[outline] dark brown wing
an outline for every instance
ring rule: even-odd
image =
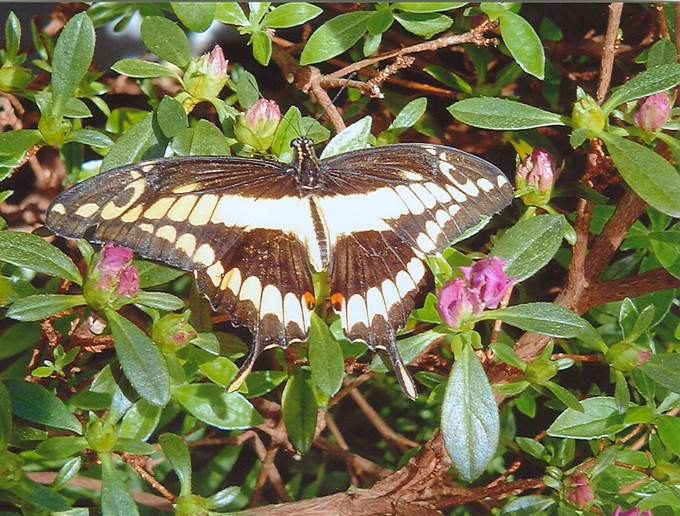
[[[112,241],[132,249],[144,257],[157,260],[182,269],[195,271],[199,288],[211,301],[215,308],[224,308],[235,324],[248,326],[255,338],[251,355],[254,359],[261,350],[272,345],[286,346],[290,341],[307,339],[311,307],[314,297],[309,261],[319,262],[319,253],[308,255],[306,241],[315,238],[308,199],[299,197],[295,179],[287,165],[259,160],[207,156],[201,157],[161,159],[110,170],[77,185],[61,194],[49,209],[46,225],[59,235],[102,243]]]
[[[372,348],[383,348],[387,350],[397,371],[403,370],[394,339],[395,331],[403,325],[431,277],[421,259],[426,255],[442,250],[466,230],[509,204],[512,199],[512,188],[501,171],[482,159],[449,147],[424,144],[399,144],[346,153],[322,161],[320,167],[325,183],[317,203],[326,223],[332,253],[330,269],[332,303],[349,338],[364,341]],[[411,386],[405,378],[402,384],[409,393]]]

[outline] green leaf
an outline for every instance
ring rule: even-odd
[[[141,397],[126,411],[120,426],[119,437],[130,439],[147,440],[154,432],[159,422],[162,408],[150,403]]]
[[[11,434],[12,424],[11,404],[9,394],[4,384],[0,381],[0,451],[5,450],[8,446]]]
[[[319,27],[310,37],[301,54],[300,63],[303,66],[331,59],[352,47],[363,35],[366,31],[366,23],[373,12],[363,11],[344,13],[329,20]]]
[[[445,68],[437,65],[429,65],[423,68],[423,71],[427,73],[444,84],[458,91],[470,94],[472,93],[472,86],[463,79],[460,76]]]
[[[199,120],[194,126],[184,130],[175,137],[172,145],[174,150],[183,155],[215,155],[224,156],[230,154],[229,142],[221,130],[212,123],[206,120]]]
[[[227,387],[238,372],[238,367],[230,360],[224,356],[217,356],[199,348],[193,348],[192,353],[193,357],[200,370],[213,382],[223,387]]]
[[[614,163],[626,182],[640,197],[657,210],[673,217],[680,217],[680,175],[677,169],[661,156],[649,148],[624,138],[603,132],[598,136],[603,140]]]
[[[540,495],[530,495],[516,498],[508,503],[501,511],[500,516],[534,516],[539,514],[544,515],[551,514],[550,510],[557,502],[548,496]]]
[[[372,117],[366,116],[346,128],[337,134],[327,145],[324,149],[320,157],[322,159],[328,158],[342,153],[365,148],[368,146],[368,140],[372,123]]]
[[[185,271],[183,271],[159,264],[154,262],[143,260],[134,260],[133,265],[137,268],[140,284],[140,288],[146,288],[166,283],[171,281],[185,274]]]
[[[7,166],[15,166],[19,164],[19,160],[30,148],[41,140],[41,135],[38,130],[20,129],[0,133],[0,164]],[[9,161],[10,157],[18,161]]]
[[[244,70],[238,77],[236,84],[236,91],[238,100],[242,107],[246,109],[257,102],[260,97],[260,94],[256,78],[249,72]]]
[[[129,491],[121,474],[117,471],[111,454],[107,453],[98,454],[102,469],[101,498],[101,513],[110,516],[138,516],[139,514],[137,506]]]
[[[512,306],[496,310],[489,310],[482,313],[480,319],[497,319],[524,330],[562,338],[589,337],[593,334],[597,335],[593,327],[585,320],[566,308],[552,303],[544,302],[536,302]]]
[[[378,7],[368,20],[367,23],[367,29],[371,38],[375,38],[379,41],[381,41],[381,35],[392,25],[394,18],[392,11],[386,8],[384,9]],[[375,39],[371,42],[375,45]],[[365,51],[363,55],[367,55]]]
[[[176,72],[164,65],[152,62],[136,59],[121,59],[112,65],[111,69],[126,76],[136,78],[151,78],[168,76],[180,79]]]
[[[660,439],[676,456],[680,456],[680,419],[674,416],[660,415],[657,420],[657,426]]]
[[[264,30],[255,30],[250,39],[253,49],[253,55],[257,61],[263,65],[267,66],[272,54],[272,43],[269,34]]]
[[[658,92],[668,90],[680,84],[680,64],[674,63],[654,67],[648,70],[642,72],[628,81],[616,90],[602,106],[602,110],[606,115],[616,107],[626,102],[651,95]]]
[[[647,55],[647,65],[648,69],[654,68],[660,66],[677,63],[678,59],[678,54],[674,44],[667,38],[662,38],[652,45]]]
[[[526,369],[527,365],[517,354],[513,348],[505,343],[498,342],[491,345],[491,348],[496,356],[505,363],[523,371]]]
[[[504,12],[499,16],[500,22],[500,29],[503,41],[513,57],[524,71],[540,79],[543,79],[545,68],[545,56],[543,46],[539,37],[531,25],[525,19],[509,10]]]
[[[342,381],[345,374],[343,353],[338,342],[331,333],[328,327],[316,314],[312,312],[310,334],[308,341],[308,356],[313,380],[320,389],[329,396],[336,394],[342,385]]]
[[[522,220],[505,232],[496,243],[491,253],[492,256],[496,256],[506,261],[504,269],[508,277],[514,277],[519,282],[533,275],[550,262],[560,247],[563,238],[565,221],[563,216],[558,214],[546,214]]]
[[[249,398],[259,397],[271,391],[285,380],[287,379],[288,375],[286,372],[280,371],[255,371],[250,374],[239,390],[240,393]]]
[[[571,408],[566,409],[553,423],[547,431],[550,436],[578,439],[594,439],[604,437],[610,437],[627,427],[624,423],[624,415],[620,413],[613,397],[599,396],[580,401],[584,411],[580,412]]]
[[[663,267],[676,278],[680,278],[680,223],[676,223],[673,227],[663,232],[654,232],[647,235],[651,242],[654,254]]]
[[[36,345],[39,339],[42,334],[42,330],[40,325],[36,323],[19,323],[9,326],[0,336],[0,359],[4,359],[11,356],[18,354]]]
[[[209,28],[215,17],[216,11],[216,4],[211,2],[172,2],[170,5],[180,21],[191,31],[199,33],[205,32]]]
[[[55,460],[63,459],[74,455],[82,450],[88,449],[88,443],[86,438],[81,436],[76,437],[72,436],[58,436],[49,438],[39,443],[35,450],[40,455],[48,459]]]
[[[677,374],[680,369],[680,354],[674,353],[666,353],[653,355],[637,369],[659,384],[675,393],[680,393],[680,375]]]
[[[264,17],[262,24],[263,27],[274,28],[287,28],[303,24],[316,17],[324,11],[321,8],[305,2],[289,2],[278,6]]]
[[[157,109],[157,121],[160,128],[164,135],[168,138],[172,138],[180,131],[188,126],[188,118],[185,110],[180,102],[169,96],[164,96],[161,101]]]
[[[170,379],[163,356],[148,336],[134,324],[113,310],[105,309],[105,316],[111,328],[117,356],[126,376],[134,388],[145,399],[156,406],[165,406],[169,400],[170,394]]]
[[[133,125],[125,132],[119,138],[102,161],[100,170],[104,171],[131,163],[142,161],[145,159],[162,156],[167,140],[158,126],[154,118],[153,113],[149,113]]]
[[[223,23],[233,25],[246,26],[250,24],[242,9],[236,2],[218,2],[216,5],[215,19]]]
[[[94,54],[95,38],[95,31],[89,16],[84,12],[76,15],[68,21],[59,37],[55,46],[52,62],[52,115],[60,115],[63,108],[70,99],[74,97],[77,88],[88,70]]]
[[[468,481],[472,481],[484,472],[494,455],[498,445],[499,431],[499,414],[488,379],[471,346],[465,345],[456,360],[447,383],[442,409],[441,428],[445,446],[454,466],[458,469],[461,477]]]
[[[11,306],[7,312],[7,317],[21,321],[36,321],[41,320],[74,307],[86,304],[85,298],[81,295],[43,294],[39,294],[19,299]]]
[[[453,20],[449,17],[445,15],[435,13],[415,12],[406,12],[402,13],[394,13],[394,19],[408,31],[425,39],[430,39],[435,35],[448,29],[453,24]]]
[[[137,455],[153,455],[157,450],[153,446],[139,439],[121,438],[119,436],[114,451],[125,452]]]
[[[580,412],[584,411],[583,407],[578,399],[569,391],[560,385],[551,381],[544,381],[541,385],[546,388],[560,401],[569,408]]]
[[[206,383],[204,384],[189,384],[173,388],[172,394],[174,399],[198,419],[217,428],[227,430],[244,429],[259,425],[264,421],[253,407],[240,393],[228,393],[221,387],[214,384]]]
[[[290,440],[293,445],[301,454],[305,454],[311,448],[315,433],[317,420],[318,406],[309,372],[298,366],[294,366],[291,374],[282,394],[282,416]]]
[[[172,433],[164,433],[159,436],[158,441],[165,455],[168,459],[180,482],[180,496],[186,496],[191,494],[191,477],[192,473],[191,462],[191,458],[186,444],[182,438]]]
[[[183,300],[171,294],[163,292],[153,292],[139,291],[136,295],[134,300],[135,304],[143,305],[151,308],[155,308],[160,310],[171,311],[179,310],[186,307]]]
[[[71,504],[67,498],[32,480],[28,477],[24,475],[21,479],[19,485],[10,491],[22,499],[27,501],[29,505],[34,508],[41,509],[51,514],[57,513],[71,509]],[[26,507],[26,510],[31,511],[30,507]]]
[[[432,2],[429,1],[425,2],[397,2],[392,4],[392,8],[408,12],[421,12],[419,13],[437,12],[460,8],[468,4],[468,2]]]
[[[426,111],[427,107],[427,100],[424,96],[411,101],[402,109],[389,126],[387,130],[399,135],[416,124]]]
[[[472,98],[460,101],[449,106],[448,111],[457,119],[471,126],[494,130],[519,130],[545,126],[558,125],[562,126],[566,125],[564,117],[538,108],[507,99],[497,98]]]
[[[433,331],[427,331],[402,339],[397,340],[397,345],[401,358],[406,365],[411,362],[433,343],[436,340],[442,337],[442,335]],[[371,364],[371,369],[376,372],[385,373],[393,369],[389,360],[381,354],[376,353]]]
[[[144,18],[140,28],[142,41],[148,49],[162,59],[167,61],[183,69],[187,66],[191,58],[190,48],[188,40],[182,29],[175,23],[163,17],[157,16],[149,16]]]
[[[113,140],[106,134],[97,130],[89,129],[78,129],[72,131],[64,138],[63,143],[76,142],[98,148],[107,148],[113,145]]]
[[[16,379],[5,380],[5,385],[9,393],[13,413],[17,416],[32,422],[45,425],[54,428],[69,430],[80,435],[82,431],[82,425],[74,415],[69,411],[61,400],[40,385]]]
[[[82,286],[82,276],[73,261],[57,248],[36,235],[15,231],[1,231],[0,236],[0,260],[15,265],[60,278],[67,279]]]

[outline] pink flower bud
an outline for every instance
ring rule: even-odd
[[[135,266],[131,265],[122,270],[119,276],[116,291],[116,296],[126,296],[131,297],[135,295],[140,288],[138,272]]]
[[[633,122],[639,127],[647,132],[654,132],[661,128],[666,123],[670,117],[672,107],[670,98],[667,92],[659,92],[643,99],[635,114],[633,116]]]
[[[185,89],[194,97],[199,98],[212,98],[217,97],[226,83],[228,77],[227,70],[228,61],[224,57],[222,49],[219,45],[215,45],[212,51],[192,60],[189,64],[185,72],[183,80]]]
[[[275,101],[264,99],[259,99],[256,103],[250,106],[246,111],[244,116],[246,121],[251,128],[255,128],[258,123],[261,120],[267,121],[272,120],[278,123],[281,118],[281,113],[279,107]]]
[[[133,251],[127,248],[110,243],[105,244],[100,252],[97,260],[92,263],[84,286],[83,292],[89,304],[97,309],[107,306],[117,308],[129,302],[139,289],[139,282],[138,273],[134,265],[129,265],[133,257]]]
[[[496,308],[510,287],[514,284],[514,280],[507,278],[503,268],[505,263],[501,258],[495,257],[485,257],[477,262],[472,267],[459,267],[464,275],[467,286],[468,297],[473,308],[473,312],[478,315],[487,308]]]
[[[459,326],[464,312],[470,312],[471,308],[471,304],[467,297],[467,293],[464,281],[460,278],[455,279],[447,282],[440,290],[438,294],[437,309],[444,322],[450,327],[455,328]]]
[[[580,508],[584,507],[594,500],[594,493],[587,476],[582,471],[575,471],[575,472],[567,476],[564,482],[566,486],[569,486],[565,493],[566,500]]]
[[[265,151],[271,147],[276,130],[282,118],[279,107],[275,101],[264,99],[259,99],[256,103],[250,106],[245,112],[240,115],[234,128],[235,134],[238,140],[258,151]]]
[[[538,191],[539,197],[543,200],[543,204],[549,200],[552,192],[552,188],[559,170],[556,169],[553,156],[543,148],[537,147],[533,151],[525,160],[518,165],[516,172],[516,182],[518,188],[532,187],[533,189]]]

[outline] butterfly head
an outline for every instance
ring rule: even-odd
[[[316,188],[319,183],[319,162],[313,147],[313,142],[310,138],[304,137],[297,137],[290,142],[295,154],[295,167],[299,184],[301,188],[306,189]]]

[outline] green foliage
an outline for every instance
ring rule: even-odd
[[[369,485],[411,459],[415,476],[431,465],[421,462],[432,449],[448,454],[422,483],[438,477],[435,491],[482,502],[494,485],[498,515],[612,513],[617,506],[677,515],[677,485],[680,483],[680,118],[676,107],[657,130],[642,129],[634,116],[647,96],[667,92],[672,105],[680,79],[673,10],[663,7],[670,39],[659,36],[653,46],[625,31],[611,89],[600,104],[594,82],[578,79],[599,74],[600,62],[590,51],[560,54],[575,45],[567,20],[530,3],[384,2],[346,6],[304,3],[97,3],[59,14],[65,23],[55,36],[7,11],[0,55],[4,132],[0,133],[0,180],[14,181],[0,192],[0,513],[79,513],[96,506],[103,514],[150,514],[146,501],[157,495],[127,462],[151,461],[153,480],[172,493],[175,514],[213,514],[247,508],[252,501],[298,500]],[[493,218],[487,217],[456,240],[457,247],[425,258],[436,281],[398,335],[397,348],[419,383],[418,400],[406,401],[385,354],[348,341],[331,309],[321,302],[312,316],[309,340],[264,356],[240,386],[230,386],[247,351],[244,332],[235,332],[192,287],[192,277],[167,265],[134,259],[140,291],[96,304],[88,292],[99,255],[86,241],[51,240],[35,221],[56,193],[44,170],[36,182],[25,177],[38,162],[48,171],[65,171],[65,186],[98,172],[161,156],[227,155],[292,160],[291,140],[301,135],[325,144],[321,158],[400,141],[456,142],[507,167],[515,159],[525,164],[537,146],[558,155],[544,203],[529,203],[522,185],[515,194],[521,201]],[[456,329],[443,324],[437,293],[485,254],[504,260],[504,273],[515,281],[511,298],[474,312]],[[262,154],[235,128],[260,98],[274,98],[283,113]],[[114,62],[109,69],[98,62],[97,29],[136,30],[147,52]],[[238,53],[193,49],[191,33],[204,33],[212,24],[235,28],[254,60],[246,71]],[[572,496],[574,473],[584,473],[594,500],[583,504]],[[327,88],[347,87],[329,106]],[[319,291],[329,290],[324,274],[314,276]],[[475,33],[452,51],[450,40]],[[632,191],[648,205],[631,208]],[[447,514],[472,514],[475,509],[451,508]],[[590,152],[591,168],[583,168],[583,152]]]

